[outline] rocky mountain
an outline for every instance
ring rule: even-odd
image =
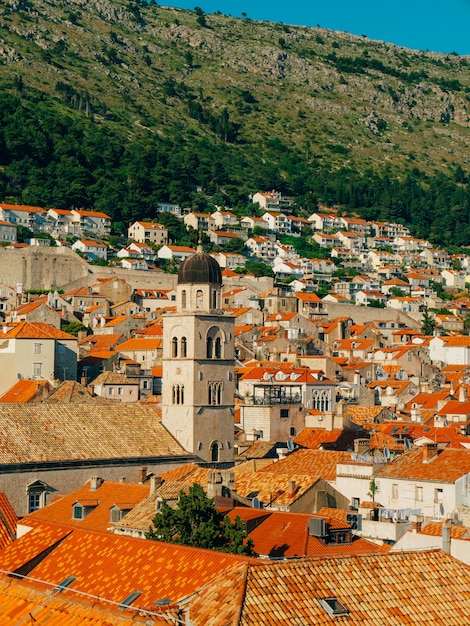
[[[50,194],[31,180],[23,156],[28,150],[28,136],[19,138],[9,129],[16,114],[17,125],[33,124],[59,162],[58,140],[49,138],[51,129],[62,136],[79,123],[80,149],[93,132],[115,152],[144,151],[141,160],[161,151],[165,172],[155,171],[154,161],[149,168],[155,183],[144,193],[177,198],[200,185],[210,191],[236,186],[246,193],[254,188],[283,188],[286,192],[306,196],[312,186],[304,181],[316,179],[315,198],[349,203],[334,186],[326,191],[325,175],[351,172],[358,178],[366,171],[402,180],[411,170],[430,177],[440,174],[465,182],[470,160],[470,58],[407,49],[342,32],[255,21],[218,14],[204,14],[202,10],[186,11],[134,0],[3,0],[0,9],[0,86],[10,105],[0,105],[0,174],[0,194],[35,202],[107,206],[98,192],[89,191],[100,182],[97,170],[109,181],[108,164],[89,164],[94,159],[62,151],[62,155],[79,160],[88,191],[71,198],[51,184]],[[114,176],[122,175],[122,185],[139,176],[140,167],[136,155],[134,176],[123,172],[121,156],[114,164]],[[34,164],[45,158],[46,150],[27,155]],[[175,181],[172,190],[161,179],[169,176]],[[176,153],[178,163],[170,163]]]

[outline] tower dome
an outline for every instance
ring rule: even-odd
[[[202,247],[199,245],[196,253],[186,259],[180,267],[178,274],[178,284],[211,284],[222,285],[222,276],[220,267],[217,261],[211,256],[203,252]]]

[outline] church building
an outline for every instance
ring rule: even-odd
[[[179,269],[176,301],[178,313],[165,315],[163,330],[163,372],[162,423],[186,451],[192,452],[206,462],[233,462],[234,420],[234,317],[222,312],[222,277],[220,267],[214,258],[204,253],[200,244],[196,253],[184,261]]]

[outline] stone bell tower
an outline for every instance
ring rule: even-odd
[[[216,260],[202,251],[202,247],[198,246],[197,252],[182,263],[178,274],[177,295],[177,313],[165,315],[163,327],[163,375],[162,420],[164,425],[186,450],[209,462],[225,462],[233,460],[234,421],[234,318],[223,313],[221,306],[222,277],[220,268]]]

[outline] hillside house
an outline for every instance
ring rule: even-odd
[[[168,230],[161,224],[155,222],[141,221],[135,221],[128,229],[128,238],[135,242],[142,243],[150,242],[156,245],[165,245],[168,241]]]

